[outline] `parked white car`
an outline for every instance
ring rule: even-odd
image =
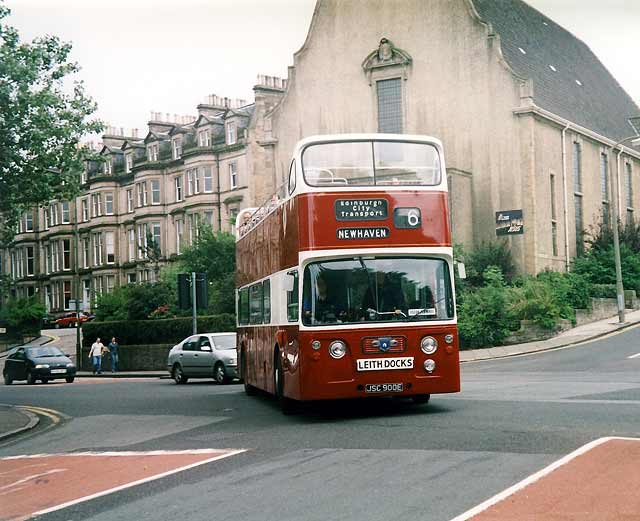
[[[237,367],[236,338],[236,333],[204,333],[190,336],[172,348],[169,352],[167,366],[172,377],[177,384],[186,384],[189,378],[213,378],[218,384],[225,384],[238,377]]]

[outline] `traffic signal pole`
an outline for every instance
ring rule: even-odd
[[[193,335],[197,334],[197,307],[196,284],[196,273],[192,271],[191,276],[191,289],[192,311],[193,331]]]

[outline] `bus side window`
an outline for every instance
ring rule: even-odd
[[[293,322],[298,321],[299,308],[298,285],[298,274],[297,270],[286,273],[288,277],[292,277],[293,281],[291,289],[287,288],[287,315],[288,321]]]
[[[288,181],[288,190],[290,196],[294,191],[296,187],[296,170],[295,159],[291,162]]]
[[[245,288],[238,291],[238,324],[245,325],[249,323],[249,292],[248,288]]]
[[[263,286],[261,282],[250,287],[249,294],[249,303],[250,313],[249,320],[251,324],[258,324],[262,323],[263,313]]]
[[[270,285],[270,280],[266,279],[263,283],[263,322],[268,325],[271,321],[271,308]]]

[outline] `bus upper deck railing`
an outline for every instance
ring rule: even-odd
[[[247,208],[241,211],[238,215],[235,228],[237,241],[244,236],[261,222],[278,207],[285,202],[284,191],[285,186],[284,184],[277,188],[275,193],[266,200],[261,206],[254,208]]]

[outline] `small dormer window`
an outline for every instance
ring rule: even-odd
[[[88,173],[86,167],[85,168],[81,174],[81,184],[83,184],[87,183],[88,177]]]
[[[130,173],[132,169],[133,165],[133,158],[132,154],[127,154],[125,157],[125,169],[126,173]]]
[[[153,162],[158,161],[158,151],[159,147],[157,143],[153,143],[148,146],[147,151],[147,156],[149,161]]]
[[[198,146],[201,147],[207,147],[211,146],[211,138],[210,131],[208,130],[202,130],[198,132]]]
[[[226,125],[226,143],[229,145],[235,144],[237,140],[236,122],[228,122]]]
[[[107,158],[104,164],[104,173],[107,175],[111,175],[113,170],[112,160],[111,158]]]
[[[175,138],[172,142],[173,148],[173,159],[180,159],[182,152],[182,138],[178,137],[179,138]]]

